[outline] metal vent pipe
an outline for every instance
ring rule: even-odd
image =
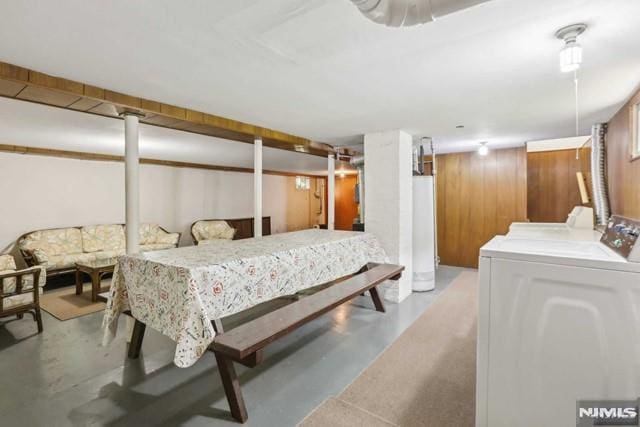
[[[355,166],[357,169],[357,183],[358,187],[359,211],[359,223],[364,223],[364,190],[365,192],[364,183],[364,155],[360,155],[358,156],[354,156],[350,161],[351,165]]]
[[[412,26],[429,22],[446,15],[466,9],[490,0],[351,0],[354,5],[368,18],[377,23],[392,27]]]
[[[591,164],[592,187],[593,197],[593,206],[595,214],[596,225],[606,225],[610,216],[610,210],[607,186],[605,175],[606,171],[605,156],[605,142],[607,127],[606,123],[593,124],[592,131]]]

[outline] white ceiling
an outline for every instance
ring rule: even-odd
[[[529,140],[574,136],[572,76],[559,73],[557,53],[562,44],[552,36],[559,27],[578,22],[590,25],[581,39],[585,60],[581,75],[581,134],[588,134],[591,123],[609,119],[640,81],[640,0],[494,0],[429,24],[396,30],[371,23],[347,0],[200,0],[180,1],[158,0],[68,0],[35,2],[0,0],[0,60],[126,93],[221,115],[326,142],[347,144],[360,141],[363,133],[401,128],[417,136],[433,136],[439,152],[475,149],[478,141],[487,140],[492,147],[517,145]],[[454,129],[457,124],[466,125],[463,130]]]
[[[116,155],[124,155],[124,122],[120,120],[17,100],[0,98],[0,144],[23,145],[27,146]],[[253,168],[253,145],[153,126],[140,124],[140,157],[166,160],[248,168]],[[321,175],[326,173],[327,161],[322,157],[265,147],[263,147],[263,169],[271,170]],[[351,169],[350,165],[338,161],[337,170]]]

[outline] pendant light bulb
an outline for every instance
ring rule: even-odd
[[[480,156],[484,156],[488,155],[489,151],[489,149],[487,145],[486,146],[487,142],[482,142],[481,141],[480,146],[478,149],[478,153]]]
[[[560,70],[563,72],[570,72],[577,71],[581,66],[583,59],[583,52],[582,47],[577,40],[579,35],[583,33],[586,29],[586,24],[574,24],[560,29],[555,34],[557,38],[563,40],[565,44],[559,54],[559,58]]]

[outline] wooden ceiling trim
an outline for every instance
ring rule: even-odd
[[[28,86],[25,84],[8,80],[0,80],[0,95],[10,97],[16,97],[21,91]]]
[[[0,79],[26,85],[27,89],[32,88],[39,95],[32,100],[25,96],[20,99],[111,117],[117,117],[117,110],[132,109],[144,113],[148,116],[140,120],[144,123],[243,142],[253,143],[255,136],[262,136],[265,146],[323,156],[335,151],[329,144],[313,143],[308,139],[278,131],[210,114],[125,94],[23,68],[10,64],[0,62]],[[16,97],[11,94],[13,89],[6,92],[0,92],[0,96]]]
[[[84,96],[84,84],[61,78],[50,76],[46,74],[30,70],[28,73],[28,82],[37,86],[52,89],[56,89],[69,94]]]
[[[82,160],[120,162],[124,162],[124,156],[75,151],[23,146],[19,145],[0,144],[0,152],[27,155],[34,155]],[[145,158],[140,158],[140,164],[145,164],[184,168],[190,168],[219,171],[245,173],[254,173],[253,168],[249,168],[206,164]],[[263,174],[281,176],[296,176],[325,177],[322,175],[269,170],[263,170]]]

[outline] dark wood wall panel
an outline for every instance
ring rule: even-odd
[[[527,199],[528,219],[532,222],[562,222],[566,221],[567,216],[575,206],[582,205],[576,172],[582,172],[587,179],[586,185],[588,186],[590,148],[578,150],[572,149],[527,153],[527,182],[528,194]]]
[[[441,264],[477,268],[478,264],[479,248],[496,235],[506,233],[511,222],[525,221],[527,212],[526,153],[524,147],[515,149],[493,150],[485,157],[480,156],[475,152],[446,154],[437,156],[436,162],[438,233],[438,250]]]
[[[624,105],[609,122],[606,144],[607,166],[607,176],[612,213],[634,218],[640,218],[640,158],[630,162],[632,138],[632,106],[640,101],[640,90]]]

